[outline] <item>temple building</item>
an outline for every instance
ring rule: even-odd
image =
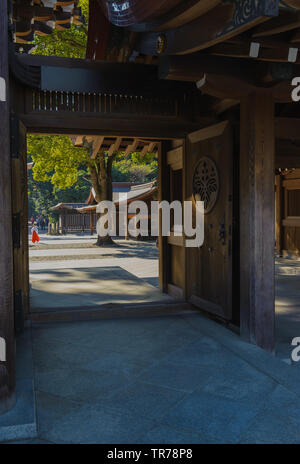
[[[81,233],[88,232],[92,235],[96,232],[97,216],[96,211],[97,207],[97,203],[95,199],[95,190],[91,188],[89,197],[85,204],[79,203],[60,203],[51,208],[52,211],[56,211],[59,215],[58,222],[58,233],[62,234],[73,233]],[[122,182],[112,182],[113,196],[113,201],[116,208],[117,217],[118,219],[119,203],[126,203],[127,210],[131,202],[138,201],[145,201],[148,206],[149,211],[151,211],[150,207],[151,201],[155,201],[157,192],[156,181],[145,184],[134,184]],[[119,225],[117,220],[116,229],[116,236],[123,237],[119,232]],[[128,228],[127,226],[127,232],[125,237],[129,239]],[[128,214],[128,222],[133,215]],[[151,222],[151,214],[148,221]]]

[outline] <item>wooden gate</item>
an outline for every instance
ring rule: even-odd
[[[202,309],[228,320],[232,318],[232,212],[233,204],[232,159],[233,151],[232,134],[230,125],[227,121],[192,133],[187,137],[186,148],[186,199],[193,201],[195,206],[195,200],[204,200],[205,214],[205,227],[204,244],[199,248],[186,248],[187,272],[186,282],[187,286],[187,294],[191,302]]]
[[[160,243],[159,272],[161,290],[176,298],[184,299],[186,295],[186,256],[185,241],[184,237],[175,235],[174,232],[175,225],[171,210],[171,229],[170,236],[166,237],[161,237],[161,230],[159,239]],[[167,200],[168,202],[178,201],[182,202],[185,196],[184,168],[185,154],[185,139],[178,139],[167,142],[162,142],[159,159],[159,180],[158,184],[159,190],[159,201]]]
[[[27,185],[27,160],[26,137],[26,128],[16,116],[11,116],[11,156],[12,178],[12,208],[13,230],[13,264],[14,294],[14,304],[15,326],[15,331],[21,331],[23,328],[25,314],[29,309],[29,273],[28,250],[28,208]]]

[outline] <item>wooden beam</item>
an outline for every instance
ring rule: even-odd
[[[275,123],[275,129],[276,137],[280,139],[295,140],[300,140],[300,119],[296,118],[278,117],[277,116]]]
[[[13,279],[12,229],[11,190],[11,165],[10,142],[10,132],[9,83],[8,56],[8,19],[7,2],[4,1],[0,3],[0,41],[1,45],[0,54],[0,142],[1,146],[0,169],[0,228],[1,248],[0,271],[0,334],[1,340],[0,385],[0,415],[12,408],[15,403],[15,348],[14,325]]]
[[[276,153],[280,156],[293,157],[298,158],[300,155],[300,149],[299,142],[294,142],[287,140],[276,140]]]
[[[300,42],[300,31],[298,31],[294,33],[290,40],[290,41],[292,44],[296,44]]]
[[[251,42],[249,43],[241,44],[237,45],[225,43],[216,45],[210,49],[210,54],[218,56],[225,56],[237,58],[245,58],[249,59],[250,53]],[[289,52],[291,48],[298,48],[290,44],[284,44],[286,45],[276,48],[266,48],[260,47],[258,55],[255,59],[263,61],[280,62],[289,62]],[[300,63],[300,53],[293,62]],[[259,44],[260,43],[259,39],[255,41]]]
[[[241,80],[237,78],[207,74],[204,78],[197,82],[197,88],[205,94],[210,95],[217,98],[223,99],[227,98],[238,100],[248,95],[252,92],[256,90],[255,86]]]
[[[203,78],[205,74],[209,74],[228,78],[230,77],[238,79],[252,85],[260,85],[272,71],[269,63],[259,62],[255,60],[249,59],[240,60],[235,58],[225,57],[220,57],[217,59],[213,56],[202,53],[189,56],[180,56],[160,57],[158,73],[160,79],[175,80],[182,80],[192,82],[196,82]]]
[[[98,153],[99,152],[104,141],[104,136],[99,136],[101,137],[95,137],[93,140],[93,151],[91,157],[91,159],[95,159],[97,157]]]
[[[275,178],[276,193],[275,191],[276,198],[275,202],[276,214],[276,223],[275,221],[276,226],[275,231],[276,229],[276,249],[279,254],[281,254],[283,249],[283,229],[282,225],[283,215],[283,197],[282,180],[282,176],[280,175],[276,175]]]
[[[150,142],[149,145],[145,145],[142,151],[141,152],[141,157],[143,157],[148,153],[153,153],[155,148],[157,144],[156,142]]]
[[[83,145],[83,140],[84,136],[80,135],[81,136],[70,136],[71,139],[75,147],[82,147]]]
[[[274,191],[274,143],[275,139],[274,104],[272,94],[266,92],[265,95],[253,94],[241,101],[241,138],[240,161],[240,299],[241,333],[244,338],[255,343],[265,349],[272,352],[274,348],[275,308],[274,283],[274,230],[275,226]]]
[[[274,19],[270,22],[262,25],[257,28],[251,37],[257,38],[255,37],[261,37],[268,36],[290,31],[296,29],[300,26],[300,13],[290,12],[287,11],[282,13],[279,17]]]
[[[221,99],[230,98],[228,99],[238,100],[254,92],[263,94],[267,90],[271,91],[276,102],[283,102],[292,103],[291,94],[291,88],[290,81],[276,83],[276,82],[268,84],[267,81],[263,86],[262,84],[258,86],[249,84],[241,80],[224,76],[224,77],[213,75],[205,75],[204,79],[197,83],[198,89],[202,91],[205,94]]]
[[[194,132],[188,135],[188,139],[191,144],[195,143],[215,137],[217,137],[224,133],[224,131],[228,124],[228,121],[224,121],[217,124],[215,124],[204,129],[201,129]]]
[[[161,54],[164,55],[189,54],[209,47],[239,34],[269,19],[270,17],[278,15],[278,6],[277,2],[270,3],[266,0],[255,1],[251,1],[248,9],[244,7],[244,0],[229,0],[228,2],[218,5],[213,9],[190,23],[182,26],[178,28],[166,31],[162,34],[156,33],[148,33],[142,34],[136,46],[136,50],[144,54],[149,55]]]
[[[284,188],[288,190],[299,190],[300,188],[300,180],[296,178],[295,179],[291,178],[287,179],[284,179],[282,183]]]
[[[23,75],[23,79],[32,72],[37,80],[38,76],[37,86],[42,90],[53,91],[65,91],[70,92],[106,94],[153,96],[153,95],[162,96],[173,96],[184,93],[187,89],[188,84],[175,82],[170,85],[162,81],[157,78],[157,66],[153,65],[130,63],[122,63],[53,57],[22,54],[16,56],[17,62],[12,70],[20,78],[18,72],[21,68]]]
[[[279,168],[283,169],[287,169],[300,168],[300,155],[291,155],[281,154],[277,152],[276,151],[275,164],[275,168],[279,169]]]
[[[132,144],[128,145],[128,146],[125,151],[124,153],[124,157],[126,157],[130,155],[131,153],[135,151],[137,147],[139,142],[138,139],[135,138]]]
[[[272,37],[272,36],[261,37],[254,39],[249,31],[237,36],[232,38],[222,43],[237,45],[246,45],[250,46],[253,41],[258,42],[262,47],[274,49],[278,49],[280,50],[285,49],[289,46],[293,46],[291,44],[292,42],[285,37],[277,36]]]
[[[21,114],[20,117],[26,126],[29,132],[33,133],[62,135],[69,134],[104,134],[112,136],[135,137],[143,137],[152,138],[160,140],[167,140],[184,136],[192,130],[204,127],[208,124],[213,123],[215,119],[211,116],[200,117],[195,120],[176,118],[171,119],[142,117],[125,118],[123,117],[111,118],[104,115],[100,117],[80,117],[71,115],[66,118],[60,118],[54,113],[42,117],[38,114]]]
[[[274,96],[275,101],[281,103],[293,103],[292,96],[292,92],[293,88],[291,85],[291,80],[287,81],[283,81],[276,84],[272,87],[272,91]],[[298,76],[297,72],[295,75]]]
[[[167,17],[162,18],[162,23],[157,26],[156,29],[158,31],[164,31],[173,28],[177,28],[192,21],[208,12],[220,4],[222,0],[185,0],[185,3],[180,3],[178,7],[173,8]]]
[[[300,0],[285,0],[285,1],[281,3],[280,8],[285,9],[294,8],[292,9],[299,10],[300,8]]]
[[[130,27],[131,30],[139,33],[153,31],[164,31],[173,28],[177,28],[192,21],[201,16],[222,2],[222,0],[186,0],[181,2],[165,14],[143,23],[136,23]]]
[[[113,154],[119,150],[122,140],[122,137],[117,137],[117,138],[114,144],[111,145],[109,150],[108,152],[108,156],[112,156]]]
[[[224,99],[219,101],[216,101],[212,106],[212,111],[217,114],[221,114],[226,111],[239,104],[239,102],[240,101],[227,98]]]

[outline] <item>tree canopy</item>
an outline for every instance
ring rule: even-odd
[[[64,136],[40,135],[28,135],[27,140],[27,151],[34,163],[33,168],[33,179],[37,181],[44,182],[50,181],[53,186],[57,189],[64,189],[72,187],[78,181],[79,169],[82,165],[87,166],[89,158],[89,153],[86,148],[74,147],[71,138]]]
[[[42,214],[49,215],[51,206],[59,202],[83,202],[87,200],[90,185],[84,178],[90,174],[91,163],[97,165],[99,159],[91,160],[88,148],[82,147],[74,147],[72,140],[65,136],[41,135],[27,135],[27,149],[29,161],[34,163],[29,175],[29,181],[28,185],[29,195],[30,215]],[[123,182],[143,183],[155,180],[157,176],[158,164],[154,154],[147,153],[142,159],[139,153],[134,152],[124,159],[124,152],[119,152],[114,159],[112,166],[112,182]]]
[[[75,185],[78,180],[81,167],[88,169],[92,163],[97,163],[97,159],[91,161],[89,150],[83,147],[74,147],[71,138],[64,136],[40,135],[28,135],[27,140],[27,150],[29,155],[34,163],[33,168],[33,179],[40,182],[49,182],[57,189],[63,189],[70,188]],[[119,152],[113,163],[112,176],[112,181],[131,182],[145,182],[154,180],[157,176],[158,164],[154,154],[148,153],[142,159],[139,153],[135,152],[124,159],[124,152]]]

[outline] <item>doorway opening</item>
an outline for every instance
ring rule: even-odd
[[[161,141],[155,140],[105,136],[63,136],[33,134],[27,136],[29,153],[27,161],[28,179],[28,240],[29,246],[30,316],[32,320],[43,320],[43,316],[56,318],[69,317],[69,313],[93,311],[97,309],[120,310],[132,307],[158,305],[169,305],[184,297],[178,281],[171,274],[168,285],[164,285],[164,274],[168,274],[167,263],[163,261],[165,252],[163,240],[151,236],[151,216],[148,217],[149,237],[131,237],[128,227],[120,235],[118,223],[111,243],[98,245],[97,225],[97,188],[107,188],[102,200],[113,200],[118,217],[118,210],[125,202],[128,206],[133,201],[144,201],[150,208],[151,202],[162,198],[169,199],[161,190],[160,175]],[[85,163],[86,151],[95,164],[106,163],[106,185],[95,185],[91,165]],[[68,177],[74,175],[74,163],[77,170],[77,180],[67,189]],[[32,243],[32,229],[38,228],[39,242]],[[172,189],[177,192],[182,186],[179,176],[175,175],[176,184]],[[108,173],[110,157],[115,158]],[[105,153],[105,159],[99,159],[99,152]],[[127,224],[134,217],[128,213]],[[46,148],[39,149],[42,142]]]
[[[292,363],[291,354],[293,349],[292,342],[294,338],[299,337],[300,331],[300,217],[300,169],[296,167],[291,168],[277,169],[275,179],[276,230],[276,252],[275,265],[276,287],[276,303],[275,308],[276,320],[276,352],[279,357],[288,363]]]

